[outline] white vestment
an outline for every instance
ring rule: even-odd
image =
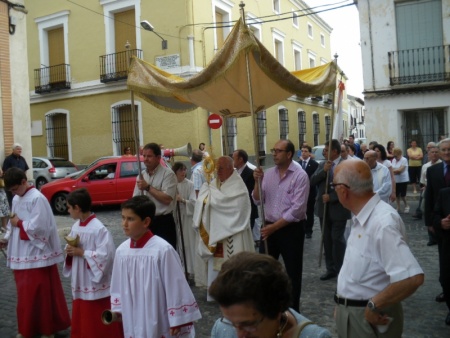
[[[23,228],[30,240],[22,240],[20,237],[20,229],[17,227],[13,227],[8,223],[8,230],[5,239],[9,239],[7,251],[7,266],[14,270],[20,270],[47,267],[63,261],[64,258],[57,230],[56,222],[49,204],[46,198],[35,188],[30,188],[23,196],[15,195],[12,204],[12,212],[16,214],[19,219],[23,221]]]
[[[122,313],[122,318],[124,330],[124,336],[128,338],[165,337],[174,337],[169,334],[169,328],[193,322],[200,319],[201,315],[196,301],[183,273],[181,263],[177,253],[169,243],[154,234],[142,248],[130,248],[130,238],[118,247],[114,261],[111,288],[111,311]],[[183,326],[178,337],[195,337],[194,325]]]
[[[67,277],[71,276],[71,282],[73,299],[92,300],[96,300],[110,296],[110,289],[112,268],[115,252],[115,246],[111,235],[102,222],[93,217],[86,226],[80,226],[79,220],[74,224],[69,235],[74,238],[78,235],[80,239],[79,247],[84,249],[84,258],[79,256],[73,256],[71,265],[67,264],[67,257],[63,267],[63,276]]]
[[[186,262],[187,272],[192,275],[194,274],[196,261],[201,259],[196,250],[196,232],[193,226],[192,216],[196,198],[193,182],[187,179],[185,179],[177,184],[177,192],[185,201],[185,203],[178,202],[180,212],[183,234],[185,254],[186,256]],[[178,206],[177,208],[174,217],[179,228]],[[176,247],[182,256],[182,247],[181,244]],[[180,231],[178,227],[176,231]],[[181,238],[179,238],[180,244],[181,242]]]
[[[255,251],[250,222],[251,207],[247,189],[240,175],[234,170],[232,175],[218,187],[215,179],[210,184],[204,183],[200,191],[196,202],[193,219],[194,219],[194,227],[198,229],[201,238],[198,249],[201,256],[208,261],[208,288],[216,277],[222,265],[229,257],[242,251]]]

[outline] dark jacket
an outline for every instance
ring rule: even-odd
[[[254,220],[259,217],[258,216],[258,211],[257,207],[253,201],[251,195],[255,185],[255,181],[253,175],[253,170],[251,169],[246,165],[241,174],[241,178],[242,178],[246,186],[249,193],[249,196],[251,204],[251,213],[250,220]]]

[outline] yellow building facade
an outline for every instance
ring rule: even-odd
[[[163,2],[154,0],[91,0],[63,1],[42,0],[27,2],[27,25],[30,84],[31,126],[33,156],[62,156],[81,164],[86,164],[101,156],[120,155],[125,147],[130,146],[135,151],[130,92],[126,86],[126,72],[130,56],[135,55],[173,74],[187,78],[192,77],[207,66],[230,32],[234,23],[241,15],[238,1],[220,0],[167,0]],[[332,61],[330,46],[331,28],[302,1],[268,0],[263,2],[247,1],[244,8],[246,21],[255,35],[289,71],[318,66]],[[177,148],[189,142],[195,149],[201,141],[212,146],[215,156],[240,148],[245,149],[251,155],[255,155],[250,118],[227,119],[221,129],[211,130],[207,124],[208,112],[201,108],[182,114],[166,113],[140,99],[134,98],[140,144],[155,142],[169,148]],[[323,96],[308,98],[292,97],[258,114],[258,141],[260,154],[268,153],[278,139],[289,138],[297,148],[303,139],[313,146],[325,142],[331,126],[332,93],[323,93]],[[145,30],[140,24],[145,19],[154,26],[154,32]]]

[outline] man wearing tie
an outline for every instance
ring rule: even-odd
[[[450,138],[442,140],[439,144],[439,151],[442,162],[429,167],[426,174],[427,180],[427,184],[425,192],[425,224],[429,230],[434,232],[438,246],[439,266],[440,275],[439,280],[442,287],[444,288],[443,273],[445,269],[445,265],[449,265],[450,263],[443,259],[442,246],[444,236],[444,232],[443,228],[439,226],[439,223],[433,223],[435,209],[438,199],[440,190],[447,187],[450,187]],[[436,301],[441,302],[450,299],[450,294],[444,294],[437,295]],[[449,312],[446,319],[446,324],[450,326],[450,312]]]
[[[310,191],[307,204],[307,214],[306,212],[307,217],[305,225],[305,237],[309,239],[312,237],[314,221],[314,208],[315,204],[316,194],[317,187],[314,185],[310,185]],[[302,152],[299,163],[306,172],[310,179],[312,175],[315,172],[319,165],[315,160],[310,157],[312,150],[310,146],[304,145],[301,150]]]
[[[318,168],[312,176],[310,181],[310,185],[318,185],[315,213],[320,219],[323,231],[323,238],[326,267],[326,273],[319,278],[322,280],[328,280],[337,277],[343,262],[346,246],[346,241],[344,235],[347,220],[351,217],[350,211],[342,206],[332,184],[333,174],[334,168],[343,160],[340,156],[341,148],[339,141],[333,138],[331,145],[330,155],[328,158],[329,143],[325,144],[323,152],[324,157],[330,160],[321,162]],[[326,215],[323,214],[326,205]]]

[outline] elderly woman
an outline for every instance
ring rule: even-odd
[[[402,156],[402,150],[399,148],[394,148],[393,151],[394,158],[392,162],[392,167],[395,178],[396,184],[396,193],[397,211],[400,211],[400,200],[404,201],[404,212],[409,214],[410,208],[406,201],[406,197],[407,187],[409,182],[408,165],[408,160]]]
[[[391,195],[389,199],[392,202],[396,200],[396,184],[391,161],[387,158],[387,154],[386,150],[383,145],[379,144],[376,144],[373,149],[377,154],[377,161],[385,166],[389,169],[391,178],[392,186],[392,191]]]
[[[209,293],[219,304],[223,317],[217,320],[213,328],[211,338],[238,338],[251,337],[266,338],[331,337],[330,333],[325,329],[313,324],[304,317],[288,306],[291,302],[290,281],[281,263],[270,256],[249,252],[241,252],[224,263],[218,276],[209,288]]]

